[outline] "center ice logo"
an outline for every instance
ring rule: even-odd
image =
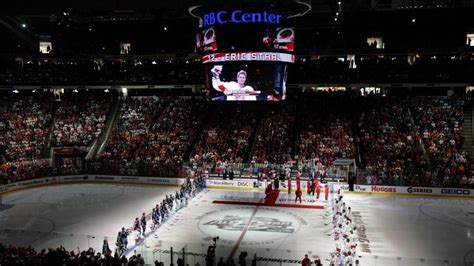
[[[251,221],[247,231],[273,232],[284,233],[292,233],[295,231],[292,227],[293,222],[289,221],[281,221],[275,218],[261,217],[254,217]],[[219,229],[234,231],[242,231],[249,221],[250,217],[244,217],[233,215],[226,215],[223,219],[211,220],[203,225],[215,225]]]
[[[283,210],[260,207],[253,217],[254,207],[243,206],[233,208],[216,210],[206,213],[198,218],[198,229],[208,237],[220,237],[219,243],[224,244],[233,245],[239,238],[244,230],[246,229],[245,235],[240,243],[242,245],[266,245],[274,243],[275,240],[284,239],[298,232],[302,225],[307,225],[306,221],[293,213]]]

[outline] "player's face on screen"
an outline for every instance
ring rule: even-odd
[[[246,75],[241,73],[239,74],[238,74],[237,78],[237,82],[240,87],[244,87],[245,86],[246,76]]]

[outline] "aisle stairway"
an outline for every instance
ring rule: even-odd
[[[43,149],[42,154],[42,158],[45,159],[52,159],[53,152],[52,151],[52,144],[51,146],[54,136],[54,131],[56,119],[57,111],[59,108],[61,104],[61,102],[57,101],[53,101],[51,109],[51,119],[50,121],[46,127],[49,128],[49,132],[47,136],[46,137],[46,145]]]
[[[244,162],[249,163],[252,161],[252,157],[255,152],[257,141],[258,136],[261,134],[262,128],[262,124],[261,126],[263,114],[259,113],[258,113],[256,118],[257,122],[257,126],[252,135],[250,138],[250,142],[248,150],[244,160]]]
[[[474,133],[473,127],[473,123],[472,119],[474,115],[474,108],[473,101],[471,100],[466,100],[464,110],[464,138],[465,142],[464,144],[471,158],[473,158],[474,154],[474,144],[473,131]]]
[[[107,117],[106,125],[105,126],[105,130],[100,134],[99,138],[95,141],[85,159],[89,159],[97,157],[101,153],[105,147],[110,134],[120,118],[120,111],[122,107],[124,100],[121,96],[115,102],[115,104],[111,111]]]

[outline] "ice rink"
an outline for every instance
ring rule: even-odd
[[[320,257],[324,265],[329,265],[327,260],[335,249],[334,240],[326,234],[331,228],[323,217],[327,203],[323,200],[304,194],[302,203],[294,207],[294,194],[281,193],[275,196],[274,204],[264,205],[263,192],[222,190],[204,190],[185,207],[176,212],[138,247],[129,253],[142,253],[150,265],[155,259],[169,263],[169,247],[179,252],[184,247],[187,254],[185,262],[192,266],[197,262],[203,265],[208,246],[214,243],[213,238],[220,237],[216,242],[217,259],[237,258],[241,251],[247,251],[249,260],[256,254],[259,265],[294,265],[307,254],[313,259]],[[62,245],[68,249],[86,249],[90,246],[101,251],[102,242],[106,237],[113,249],[117,233],[122,226],[131,226],[134,218],[140,216],[142,212],[150,213],[151,209],[167,195],[174,193],[179,187],[150,187],[119,185],[80,184],[76,185],[62,185],[30,189],[3,196],[3,207],[0,213],[0,241],[5,244],[30,245],[40,249]],[[357,251],[361,265],[473,265],[465,263],[474,261],[474,201],[467,200],[373,195],[352,194],[346,193],[345,198],[347,203],[353,210],[359,243]],[[129,241],[130,248],[134,241]]]

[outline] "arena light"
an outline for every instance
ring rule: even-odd
[[[12,91],[14,92],[13,93],[19,94],[18,93],[20,92],[16,89]]]
[[[108,93],[110,91],[107,89],[105,89],[104,92]]]
[[[128,89],[127,88],[123,88],[121,89],[123,94],[127,94],[128,93]]]
[[[74,93],[78,93],[78,90],[76,89],[73,90]]]
[[[26,24],[23,23],[21,26],[24,28],[26,28]]]

